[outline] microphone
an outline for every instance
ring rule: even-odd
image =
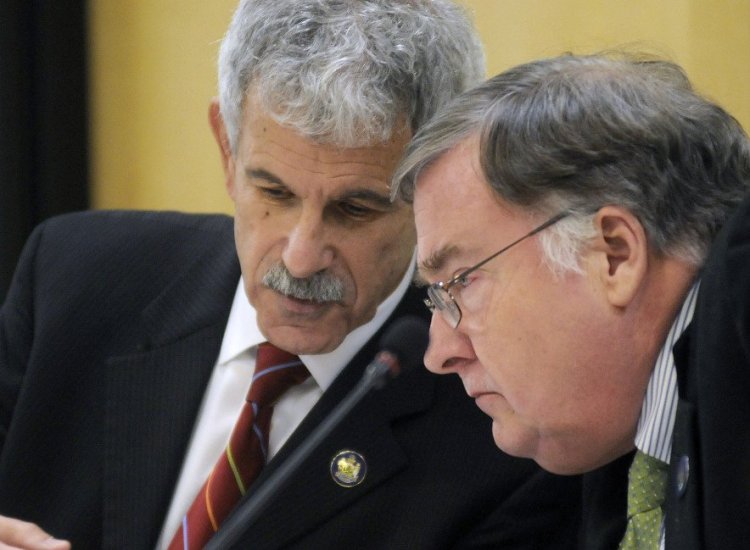
[[[381,338],[379,343],[380,351],[366,369],[360,382],[360,386],[364,385],[368,390],[373,387],[382,388],[388,380],[388,375],[392,378],[397,376],[404,369],[408,369],[422,365],[424,354],[428,345],[429,338],[427,324],[422,318],[411,316],[407,316],[398,319],[391,324]]]
[[[221,526],[218,532],[207,543],[204,550],[224,550],[231,547],[243,533],[246,527],[254,522],[273,497],[286,483],[290,476],[372,388],[380,389],[386,384],[388,379],[397,376],[401,371],[422,365],[429,338],[427,324],[423,319],[411,316],[400,318],[393,322],[384,333],[379,343],[381,350],[367,367],[360,381],[331,412],[267,479],[250,499],[240,504]]]

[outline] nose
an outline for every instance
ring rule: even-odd
[[[476,359],[472,345],[467,336],[460,331],[460,325],[456,330],[450,327],[438,311],[433,313],[430,325],[430,334],[429,345],[424,358],[426,367],[433,373],[440,374],[458,373],[464,365]]]
[[[322,219],[313,213],[301,212],[287,236],[287,241],[282,254],[282,259],[290,274],[297,278],[306,278],[329,267],[333,261],[334,257],[333,248]]]

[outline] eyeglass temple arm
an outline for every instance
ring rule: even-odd
[[[564,210],[554,216],[539,226],[533,229],[528,233],[517,239],[489,257],[467,270],[454,277],[447,286],[451,286],[457,281],[478,269],[493,259],[522,241],[538,233],[556,223],[562,219],[570,215],[570,211]]]

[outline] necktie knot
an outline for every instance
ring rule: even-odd
[[[285,391],[293,386],[301,383],[309,376],[309,372],[301,361],[298,356],[286,352],[269,343],[266,342],[258,346],[255,371],[246,401],[254,403],[261,407],[272,407]]]
[[[627,503],[627,511],[628,519],[626,532],[620,546],[621,550],[639,549],[658,549],[660,539],[662,515],[661,507],[664,501],[668,474],[668,465],[662,461],[648,455],[639,450],[635,455],[629,471],[629,477]]]
[[[660,460],[638,451],[635,456],[629,472],[628,499],[628,517],[652,510],[662,506],[664,500],[667,480],[668,465]]]

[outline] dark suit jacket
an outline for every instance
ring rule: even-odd
[[[694,549],[725,550],[750,548],[750,196],[744,202],[718,235],[701,276],[701,285],[692,326],[680,343],[676,356],[680,400],[678,406],[672,452],[666,518],[666,540],[668,549],[690,550]]]
[[[57,536],[70,539],[74,548],[152,548],[160,531],[204,391],[216,359],[239,276],[230,217],[156,213],[100,212],[61,217],[41,225],[29,240],[0,316],[0,513],[33,521]],[[579,511],[579,479],[549,476],[529,461],[508,457],[497,450],[490,436],[489,421],[465,395],[457,377],[435,377],[418,368],[368,396],[310,457],[257,523],[248,526],[240,547],[267,548],[552,548],[573,546]],[[378,334],[343,371],[264,472],[259,484],[350,390],[377,350]],[[365,457],[369,471],[362,485],[347,489],[334,484],[329,472],[330,459],[341,449],[355,449]],[[424,312],[416,292],[410,291],[393,316]]]
[[[679,397],[665,506],[666,550],[729,550],[750,548],[750,199],[748,197],[718,234],[701,275],[701,284],[693,322],[675,347]],[[587,548],[615,548],[625,529],[625,516],[627,472],[631,458],[626,456],[596,473],[583,476],[587,494],[584,514],[589,527]],[[598,510],[592,514],[592,503],[597,494],[601,498]],[[607,485],[615,497],[608,500],[604,497]]]

